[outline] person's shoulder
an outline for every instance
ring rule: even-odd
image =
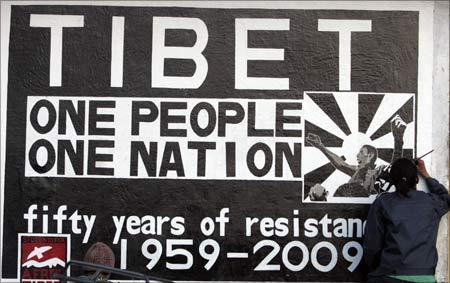
[[[388,203],[390,203],[396,199],[397,199],[397,196],[395,192],[382,192],[378,194],[374,202],[374,204],[377,203],[377,205],[382,206]]]
[[[420,190],[414,190],[409,192],[411,193],[409,194],[412,194],[417,197],[420,198],[428,198],[433,196],[433,194]]]
[[[380,192],[376,197],[376,198],[372,204],[374,206],[382,206],[386,201],[387,203],[392,196],[392,193],[386,192]]]
[[[390,200],[392,197],[392,193],[384,192],[379,194],[378,194],[374,201],[371,205],[370,207],[370,211],[377,213],[379,213],[384,214],[386,210],[390,207],[389,203],[391,202]]]
[[[421,190],[417,190],[416,189],[415,194],[418,198],[429,200],[432,201],[436,199],[437,197],[437,195],[429,192],[426,192]]]
[[[423,196],[430,195],[431,195],[431,194],[421,190],[416,190],[412,191],[416,193],[415,194]]]

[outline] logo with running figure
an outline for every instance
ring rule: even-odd
[[[69,259],[70,241],[70,235],[56,234],[19,234],[19,262],[20,282],[24,282],[28,283],[35,282],[60,282],[52,277],[58,273],[62,274]]]
[[[305,92],[303,105],[304,109],[304,127],[305,141],[303,146],[302,163],[302,172],[304,172],[303,197],[303,202],[362,203],[371,203],[384,189],[378,178],[387,172],[392,161],[400,157],[412,158],[414,154],[415,142],[415,105],[414,94],[404,93],[368,93],[346,92]]]

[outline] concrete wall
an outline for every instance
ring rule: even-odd
[[[434,14],[434,57],[433,80],[433,122],[432,127],[433,137],[433,147],[435,150],[432,161],[433,161],[431,169],[434,175],[449,188],[449,1],[435,1]],[[448,214],[442,219],[439,232],[437,249],[438,247],[439,258],[436,276],[439,282],[449,282],[448,271],[448,247],[449,243],[448,232]]]

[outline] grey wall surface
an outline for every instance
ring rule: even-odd
[[[433,122],[432,126],[433,136],[433,146],[435,152],[431,169],[434,175],[449,188],[449,1],[435,1],[434,16],[434,53],[433,84]],[[448,234],[448,215],[442,219],[439,233],[437,246],[439,254],[439,259],[436,275],[438,282],[449,282],[448,271],[448,247],[449,243]]]

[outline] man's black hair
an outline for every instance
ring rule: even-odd
[[[392,165],[390,172],[390,176],[392,181],[396,188],[396,192],[404,196],[408,197],[408,192],[411,190],[415,190],[417,182],[418,182],[417,169],[416,165],[410,159],[404,158],[400,158],[395,161]]]

